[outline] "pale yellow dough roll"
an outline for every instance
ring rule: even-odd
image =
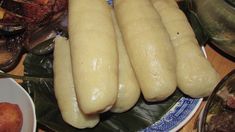
[[[140,88],[139,86],[130,62],[129,58],[127,54],[120,30],[117,23],[114,11],[112,9],[112,12],[113,22],[116,34],[118,50],[119,58],[119,85],[118,96],[116,101],[114,105],[111,110],[113,112],[118,112],[116,113],[124,112],[128,110],[134,106],[138,100],[140,95]]]
[[[178,8],[178,3],[177,5],[176,0],[166,0],[163,2],[172,7],[174,7]],[[159,0],[151,0],[153,4],[154,3]]]
[[[149,0],[114,0],[114,7],[117,18],[124,40],[127,50],[129,56],[133,67],[140,85],[144,98],[148,101],[160,101],[165,99],[171,95],[175,91],[176,87],[176,73],[175,69],[176,65],[175,58],[175,53],[171,43],[170,38],[166,30],[161,21],[160,17]]]
[[[100,112],[99,113],[105,112],[110,109],[115,102],[117,97],[118,87],[118,58],[116,40],[112,20],[110,7],[105,0],[69,0],[69,16],[68,21],[69,35],[69,39],[71,46],[72,65],[74,81],[78,100],[79,100],[79,104],[83,112],[87,114]]]
[[[192,97],[204,97],[210,95],[210,94],[220,79],[219,76],[210,63],[204,56],[195,37],[195,35],[186,17],[182,11],[177,6],[173,6],[177,4],[175,0],[152,0],[155,8],[159,13],[164,24],[170,36],[176,52],[177,68],[177,82],[180,89],[186,94]],[[175,3],[174,5],[171,3]]]
[[[80,110],[78,105],[76,96],[75,91],[72,74],[72,70],[70,53],[70,49],[68,41],[66,38],[61,37],[57,36],[55,40],[54,57],[54,62],[53,66],[54,74],[54,89],[56,98],[64,121],[73,126],[77,128],[90,128],[95,126],[99,121],[99,115],[86,115]]]

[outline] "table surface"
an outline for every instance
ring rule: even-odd
[[[208,45],[206,47],[206,51],[208,58],[208,59],[214,67],[219,74],[220,74],[221,78],[222,78],[226,75],[232,70],[235,69],[235,61],[227,58],[223,53],[217,51],[215,47]],[[205,104],[205,101],[204,101],[196,113],[189,122],[180,129],[180,132],[190,132],[194,131],[194,127],[197,120],[199,114],[202,109],[202,108]],[[23,63],[25,55],[24,55],[18,65],[13,70],[8,73],[18,75],[23,75],[24,71]],[[181,0],[177,0],[175,1],[179,1]],[[18,79],[17,81],[19,81]]]
[[[227,56],[217,50],[216,49],[215,47],[208,45],[206,45],[206,51],[208,58],[208,59],[214,67],[221,77],[222,78],[226,75],[232,70],[235,69],[235,58],[233,61],[224,56]],[[197,120],[199,114],[202,109],[202,108],[205,104],[206,100],[205,102],[204,100],[202,104],[196,113],[187,124],[183,126],[180,130],[180,132],[190,132],[194,131],[194,127]],[[24,71],[23,63],[25,56],[24,54],[21,60],[18,65],[14,69],[9,72],[11,74],[19,75],[23,75]],[[175,0],[178,1],[182,1],[180,0]],[[21,80],[16,80],[19,81]]]
[[[235,62],[230,59],[226,58],[223,54],[219,52],[214,48],[210,47],[212,46],[207,45],[206,47],[206,51],[208,58],[208,59],[214,67],[219,74],[220,74],[221,78],[222,78],[232,70],[235,69]],[[201,110],[205,103],[205,101],[204,101],[199,109],[193,117],[180,131],[181,132],[189,132],[193,131],[193,129],[197,120],[197,118]],[[21,60],[19,64],[18,64],[16,68],[9,72],[9,73],[17,75],[23,75],[24,68],[23,66],[23,62],[25,55],[24,55]]]

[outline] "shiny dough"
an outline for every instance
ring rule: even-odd
[[[186,94],[192,97],[204,97],[210,95],[210,94],[220,79],[219,76],[210,63],[204,56],[195,37],[195,35],[183,12],[177,6],[173,6],[172,2],[176,4],[175,0],[152,0],[155,8],[159,13],[164,24],[170,36],[176,52],[177,68],[177,82],[180,89]]]
[[[68,26],[69,30],[69,40],[71,44],[71,48],[72,64],[74,81],[78,100],[79,100],[79,104],[83,112],[89,114],[98,112],[102,113],[110,109],[115,102],[117,97],[118,85],[118,58],[116,40],[112,20],[110,7],[105,0],[69,0],[69,22]]]
[[[95,126],[99,121],[99,115],[86,115],[79,109],[76,96],[75,91],[72,74],[71,60],[70,53],[70,49],[68,41],[66,38],[61,37],[57,36],[55,40],[54,57],[53,69],[54,71],[54,89],[56,98],[64,121],[73,126],[77,128],[90,128]]]
[[[114,7],[117,17],[121,32],[122,32],[127,51],[138,80],[144,97],[148,101],[160,101],[165,99],[171,95],[175,91],[176,87],[176,72],[175,70],[176,66],[175,57],[175,53],[168,34],[166,30],[161,21],[160,17],[149,0],[114,0]]]
[[[112,10],[113,23],[115,28],[116,35],[117,41],[118,50],[119,58],[119,84],[118,97],[114,105],[111,110],[113,112],[118,112],[116,113],[124,112],[128,110],[134,106],[138,100],[140,95],[140,88],[137,81],[135,74],[133,70],[128,56],[125,47],[122,37],[122,35],[119,28],[116,20],[114,11]]]

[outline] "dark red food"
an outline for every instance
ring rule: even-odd
[[[235,109],[235,96],[234,95],[230,95],[227,99],[227,106],[233,109]]]
[[[1,103],[0,104],[0,132],[20,132],[21,128],[22,128],[23,120],[23,116],[21,111],[18,105],[5,102]]]
[[[26,4],[22,4],[23,14],[27,23],[34,24],[35,22],[35,24],[43,20],[47,17],[51,16],[52,12],[52,6],[54,5],[50,4],[46,5],[33,4],[29,3],[24,3]]]
[[[67,12],[68,0],[0,0],[0,70],[7,72],[13,69],[18,63],[23,53],[28,52],[34,53],[40,55],[47,54],[53,50],[53,43],[52,39],[65,28],[59,23],[64,19]],[[44,46],[38,46],[42,44]]]
[[[6,11],[4,16],[3,19],[0,20],[0,23],[4,25],[7,24],[7,25],[10,23],[20,24],[26,26],[35,26],[35,24],[39,24],[44,23],[49,20],[54,15],[66,9],[67,7],[67,0],[2,0],[0,6]]]
[[[208,124],[207,123],[206,132],[235,132],[235,112],[229,113],[231,112],[225,112],[221,113],[217,115],[212,116]]]

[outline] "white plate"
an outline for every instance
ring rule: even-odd
[[[36,118],[34,104],[31,98],[25,90],[16,82],[12,79],[0,79],[0,102],[6,102],[16,104],[19,106],[22,112],[23,116],[23,123],[22,127],[21,132],[35,132],[36,130]]]

